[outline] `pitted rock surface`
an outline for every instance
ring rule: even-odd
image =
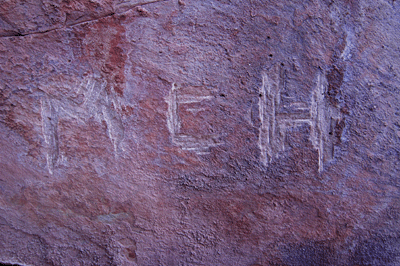
[[[325,0],[294,1],[182,0],[56,0],[2,0],[0,7],[0,261],[5,265],[284,265],[400,265],[400,105],[400,2],[392,0],[329,1]]]

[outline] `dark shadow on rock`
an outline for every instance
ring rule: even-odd
[[[350,265],[364,266],[393,265],[399,265],[400,261],[400,238],[388,237],[374,237],[361,242],[357,246],[352,257]]]
[[[337,265],[336,260],[336,255],[333,249],[327,245],[323,243],[315,242],[309,243],[296,245],[292,245],[284,249],[284,256],[283,260],[286,266],[328,266]]]

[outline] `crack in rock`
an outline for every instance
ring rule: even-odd
[[[104,15],[96,18],[81,21],[77,21],[73,23],[64,22],[64,25],[56,27],[41,31],[30,32],[26,33],[22,33],[16,30],[9,30],[3,33],[0,33],[0,38],[21,37],[32,35],[43,34],[54,31],[70,27],[78,26],[82,24],[87,23],[94,22],[104,18],[111,17],[115,15],[119,15],[127,12],[137,7],[141,6],[155,3],[169,1],[167,0],[158,0],[138,1],[132,0],[134,1],[125,1],[122,3],[116,5],[113,12]]]

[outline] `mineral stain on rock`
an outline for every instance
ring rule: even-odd
[[[91,67],[96,71],[100,72],[101,77],[107,81],[106,91],[109,93],[115,92],[118,96],[122,96],[125,85],[125,76],[124,72],[125,68],[125,62],[127,58],[127,54],[123,49],[126,44],[125,29],[121,24],[126,16],[122,15],[123,16],[112,16],[101,19],[93,23],[75,27],[73,31],[77,37],[75,41],[80,42],[79,46],[82,46],[82,54],[80,58],[81,63],[88,62]]]
[[[340,90],[343,83],[344,72],[343,67],[335,65],[333,65],[331,69],[328,71],[327,76],[328,83],[327,94],[331,103],[334,105],[338,105],[338,101],[337,96],[339,96]]]
[[[0,263],[8,265],[274,265],[286,266],[307,265],[381,265],[396,266],[400,264],[399,231],[399,109],[400,64],[399,55],[400,2],[395,1],[330,1],[320,0],[298,1],[136,0],[65,0],[61,1],[7,0],[0,7]]]

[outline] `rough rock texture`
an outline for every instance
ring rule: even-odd
[[[168,0],[1,0],[0,12],[0,262],[21,265],[305,265],[400,265],[400,93],[400,2],[393,0],[296,0],[286,1],[248,0]]]

